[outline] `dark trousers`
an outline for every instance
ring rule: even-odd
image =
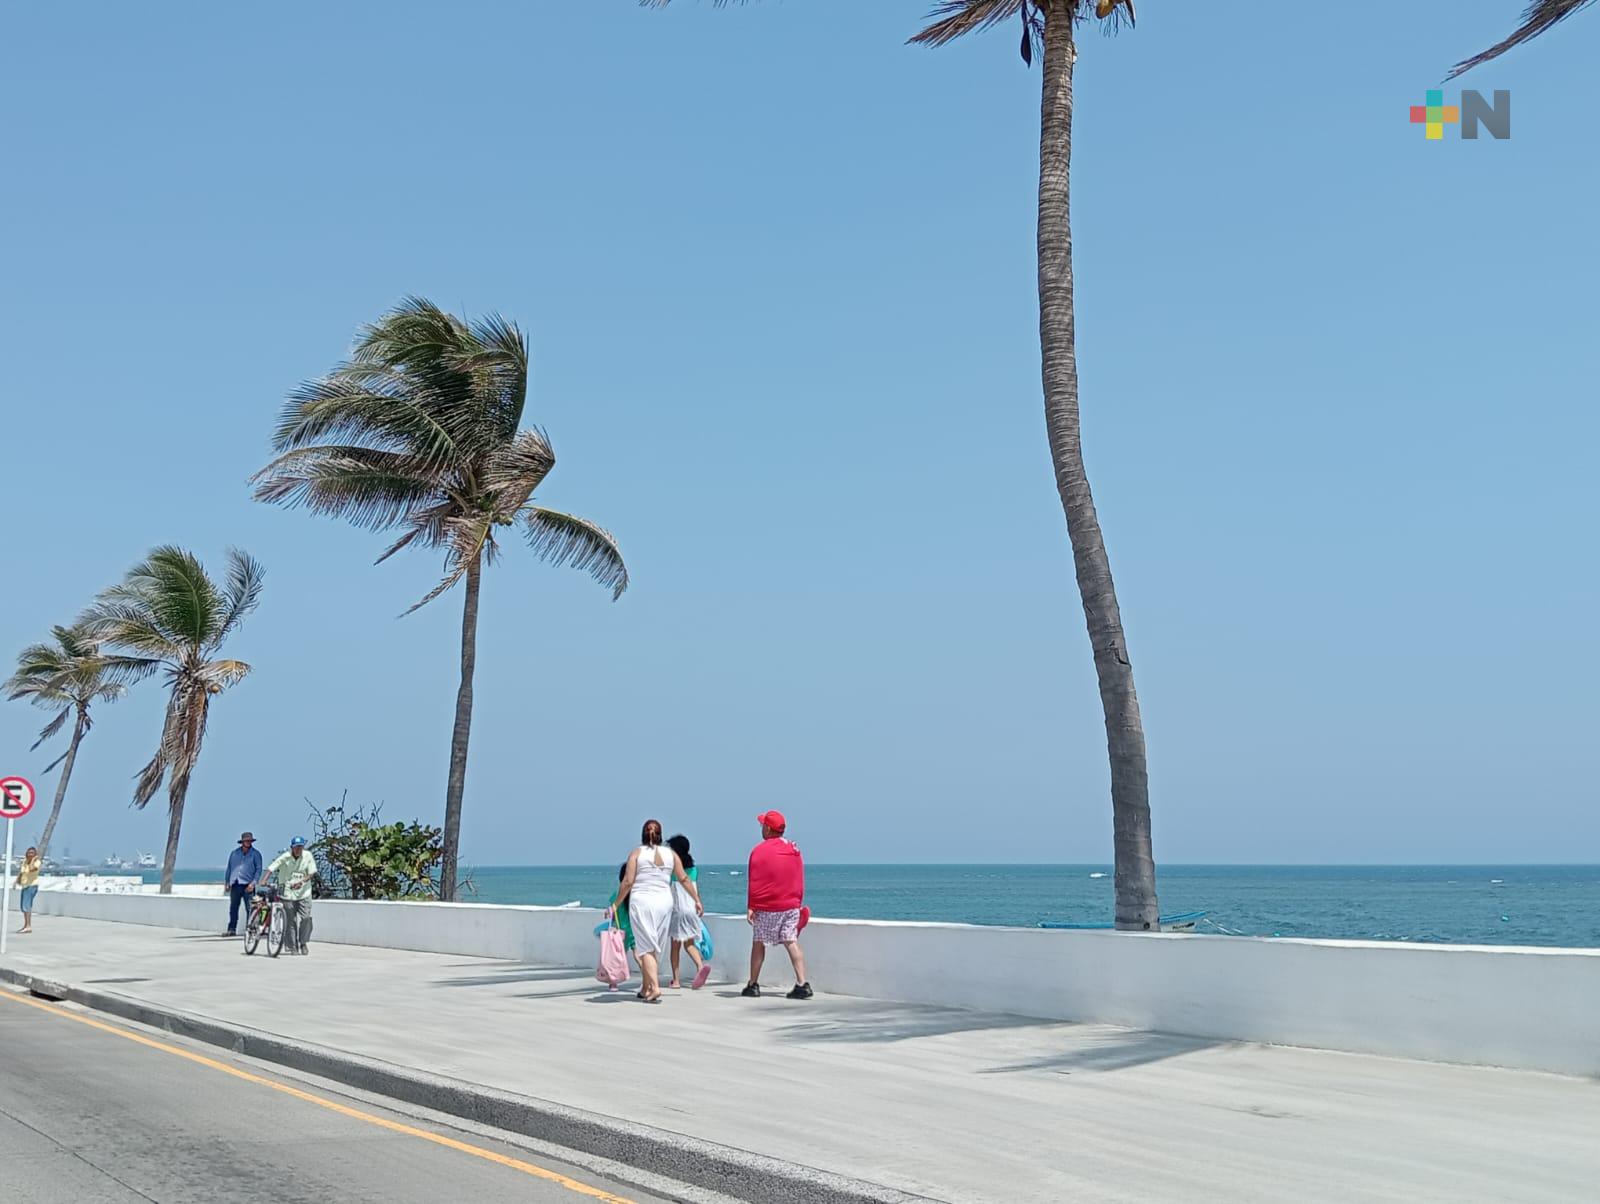
[[[253,904],[254,891],[253,884],[235,883],[230,886],[230,900],[229,917],[227,931],[231,934],[237,933],[237,923],[241,902],[245,903],[246,919]]]

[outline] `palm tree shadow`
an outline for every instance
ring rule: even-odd
[[[1082,1024],[999,1013],[898,1004],[866,1004],[841,1002],[775,1030],[779,1039],[804,1044],[899,1042],[969,1033],[1035,1030],[1031,1037],[1045,1052],[1025,1060],[983,1068],[978,1073],[997,1074],[1042,1071],[1067,1074],[1076,1070],[1098,1072],[1120,1070],[1173,1058],[1236,1042]]]
[[[523,965],[509,965],[497,972],[444,979],[432,984],[441,987],[463,987],[486,986],[524,982],[552,982],[575,981],[594,978],[591,972],[569,967],[539,967]]]
[[[900,1004],[852,1005],[812,1016],[779,1029],[776,1035],[788,1041],[823,1043],[892,1042],[970,1032],[1024,1028],[1070,1028],[1064,1022],[1009,1014]]]
[[[989,1067],[978,1072],[984,1074],[1002,1074],[1041,1071],[1068,1074],[1077,1071],[1105,1072],[1132,1068],[1219,1047],[1238,1046],[1239,1042],[1130,1030],[1108,1033],[1099,1030],[1072,1034],[1076,1041],[1073,1047],[1012,1064]]]

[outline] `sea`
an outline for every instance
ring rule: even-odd
[[[1260,866],[1170,865],[1158,867],[1158,892],[1163,915],[1204,910],[1195,931],[1205,933],[1449,943],[1600,947],[1600,866]],[[807,902],[817,917],[951,922],[1030,927],[1042,922],[1107,923],[1112,919],[1113,893],[1110,865],[817,865],[807,866]],[[486,866],[469,868],[472,901],[483,903],[604,906],[617,882],[616,866],[564,867]],[[744,911],[743,866],[701,865],[698,881],[709,912],[736,913]],[[178,870],[179,882],[217,882],[220,870]]]

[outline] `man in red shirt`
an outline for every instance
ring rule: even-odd
[[[814,994],[806,976],[803,954],[798,940],[804,891],[804,864],[799,848],[785,838],[786,818],[779,812],[771,809],[756,818],[761,825],[762,841],[750,854],[747,877],[747,919],[753,930],[749,983],[740,994],[752,998],[761,996],[759,978],[768,945],[784,945],[793,966],[797,984],[786,996],[791,999],[810,999]]]

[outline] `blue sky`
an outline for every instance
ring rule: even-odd
[[[594,862],[620,857],[647,813],[688,831],[711,859],[741,855],[761,807],[782,806],[812,860],[1107,860],[1111,852],[1103,727],[1040,415],[1032,236],[1039,76],[1020,65],[1010,28],[936,52],[902,46],[924,4],[838,0],[642,11],[628,1],[430,4],[29,5],[0,17],[0,100],[5,112],[0,323],[7,489],[0,633],[12,651],[69,617],[155,543],[181,542],[215,565],[237,543],[269,566],[264,604],[229,648],[257,671],[218,703],[189,804],[181,862],[216,865],[245,825],[275,846],[303,824],[304,798],[382,800],[392,818],[440,817],[458,651],[459,593],[396,620],[438,575],[427,555],[371,566],[382,537],[248,500],[282,396],[341,357],[357,327],[409,293],[523,323],[537,359],[528,417],[548,428],[560,460],[540,499],[605,522],[620,538],[635,584],[622,600],[512,548],[486,582],[463,852],[476,864]],[[1405,116],[1453,62],[1509,31],[1520,2],[1431,0],[1353,19],[1347,6],[1285,4],[1255,24],[1201,5],[1146,2],[1137,31],[1085,38],[1078,66],[1074,209],[1085,441],[1146,714],[1158,860],[1194,862],[1600,861],[1596,760],[1596,340],[1592,71],[1600,13],[1588,13],[1462,82],[1514,93],[1513,139],[1426,143]],[[156,742],[163,699],[153,683],[102,715],[84,748],[58,841],[79,856],[162,847],[165,807],[130,812],[131,777]],[[26,750],[42,716],[0,706],[2,768],[34,772],[49,758]]]

